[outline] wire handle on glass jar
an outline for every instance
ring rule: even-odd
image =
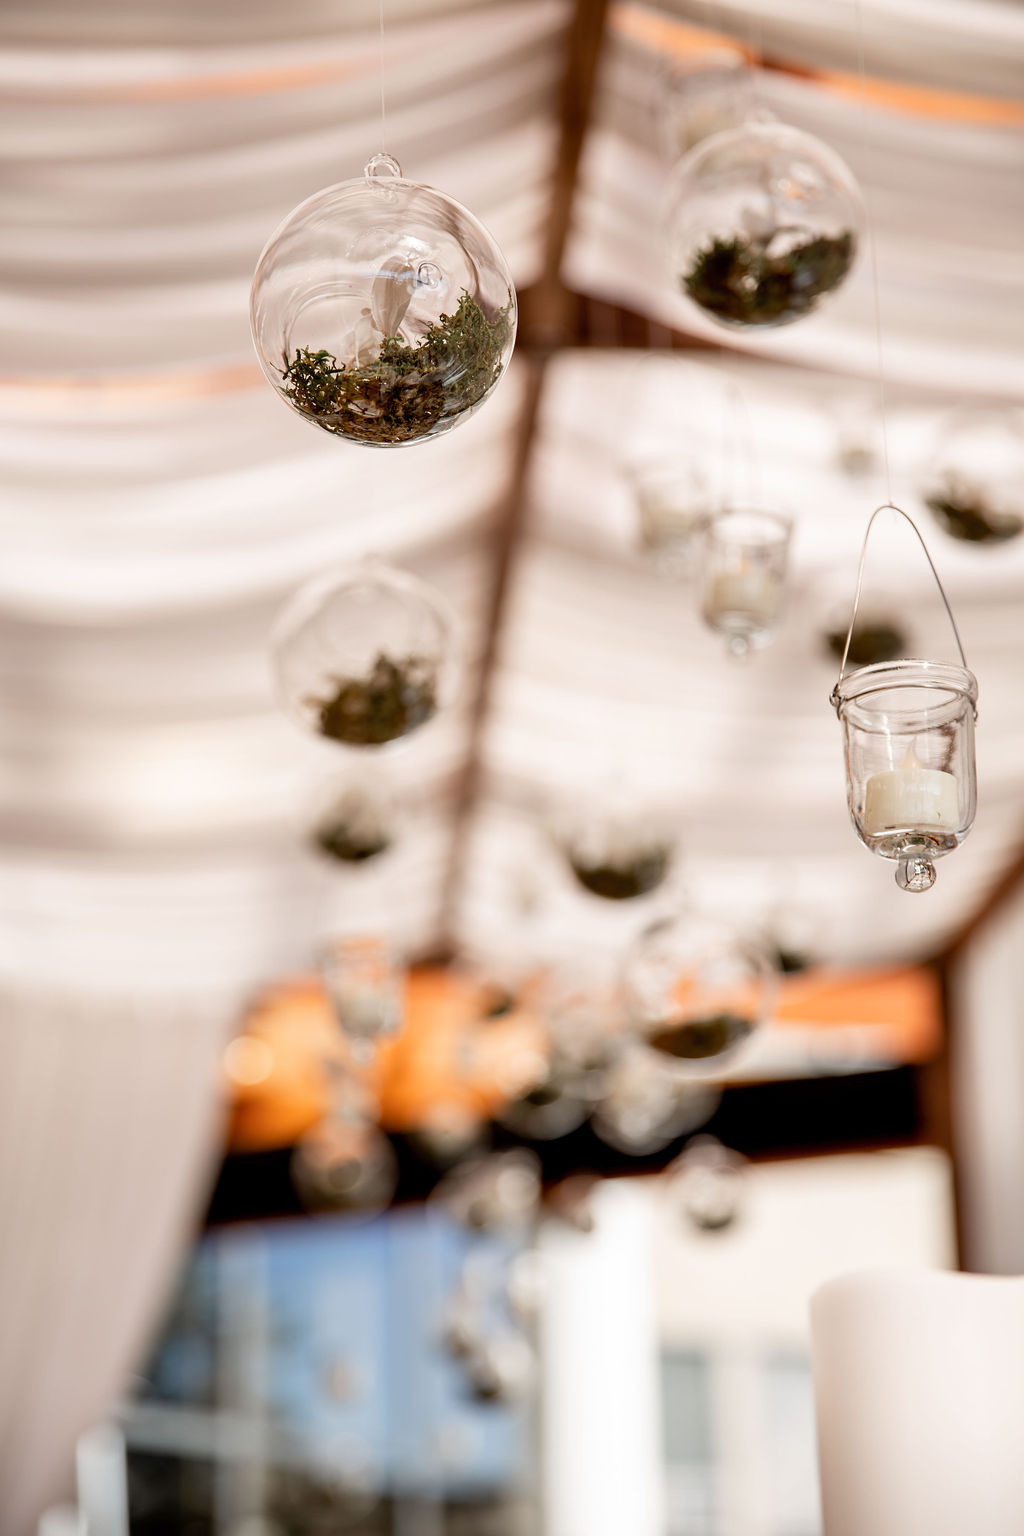
[[[906,521],[917,537],[934,578],[954,635],[961,664],[965,672],[969,672],[961,637],[946,593],[922,534],[913,519],[901,508],[887,501],[875,509],[869,520],[861,549],[853,607],[841,662],[839,676],[830,696],[830,701],[838,713],[841,701],[841,687],[846,675],[847,661],[858,614],[863,582],[864,569],[870,535],[876,519],[883,511],[893,511]],[[972,710],[977,721],[977,708],[975,703]]]

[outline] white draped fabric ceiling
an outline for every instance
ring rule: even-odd
[[[0,1208],[1,1345],[17,1340],[19,1367],[0,1382],[0,1486],[20,1489],[0,1512],[2,1536],[27,1536],[42,1501],[58,1496],[74,1435],[103,1408],[128,1364],[160,1282],[158,1266],[198,1189],[211,1124],[210,1063],[247,989],[308,959],[316,934],[344,923],[386,928],[416,952],[450,939],[499,966],[548,954],[612,952],[639,919],[596,911],[568,888],[543,827],[548,808],[616,774],[676,821],[685,855],[674,887],[761,922],[785,908],[821,956],[866,961],[928,954],[975,908],[1015,849],[1024,818],[1019,776],[1024,720],[1017,664],[1024,549],[971,549],[931,534],[981,686],[979,824],[930,897],[911,901],[855,842],[846,819],[839,745],[819,631],[850,595],[860,531],[886,487],[878,468],[856,482],[837,467],[836,436],[852,420],[877,444],[874,310],[867,262],[827,314],[733,353],[649,356],[598,349],[562,354],[548,369],[483,741],[482,788],[454,887],[452,837],[496,565],[495,518],[511,487],[525,392],[517,366],[476,419],[446,439],[399,454],[366,453],[316,434],[272,397],[253,360],[247,324],[248,281],[262,242],[290,207],[322,185],[354,175],[379,144],[377,3],[176,0],[163,7],[20,0],[0,15],[0,976],[5,988],[2,1077],[26,1086]],[[833,142],[865,185],[876,224],[895,493],[917,514],[919,472],[946,410],[965,397],[1012,400],[1024,387],[1024,113],[1015,97],[1024,55],[1024,12],[995,0],[862,0],[870,107],[859,99],[856,0],[612,6],[563,273],[570,288],[646,316],[654,343],[673,325],[720,342],[685,310],[661,271],[658,213],[681,74],[715,56],[694,28],[730,31],[780,65],[724,89],[726,115],[748,98]],[[374,550],[435,580],[458,608],[466,660],[461,703],[384,769],[405,814],[396,853],[348,881],[325,873],[301,844],[310,807],[338,766],[329,748],[301,740],[272,703],[265,644],[273,612],[307,574]],[[569,0],[387,0],[388,145],[412,177],[435,183],[472,207],[500,240],[521,290],[539,279],[553,188]],[[635,555],[626,463],[666,448],[690,447],[709,481],[747,473],[798,517],[794,592],[780,641],[745,669],[730,668],[693,617],[689,590],[658,578]],[[927,572],[911,543],[884,529],[878,574],[920,645],[950,648]],[[42,1287],[60,1303],[62,1277],[89,1292],[56,1347]],[[100,1242],[83,1218],[90,1192],[129,1217]],[[73,1040],[74,1070],[50,1079],[39,1066],[55,1048],[54,1016]],[[74,1202],[47,1171],[57,1153],[75,1158]],[[113,1296],[101,1360],[86,1342],[103,1300]],[[39,1288],[15,1280],[29,1244]],[[44,1008],[39,1061],[26,1053]]]

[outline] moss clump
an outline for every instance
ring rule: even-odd
[[[414,347],[395,335],[383,339],[376,361],[363,367],[340,362],[328,350],[299,349],[285,359],[283,392],[297,409],[325,431],[362,443],[389,444],[412,442],[433,432],[441,422],[473,408],[496,383],[512,326],[512,297],[492,321],[465,290],[453,315],[442,314]]]
[[[677,1059],[692,1060],[703,1060],[717,1057],[743,1041],[753,1031],[750,1020],[740,1015],[725,1012],[665,1026],[646,1037],[648,1044],[663,1054]]]
[[[437,708],[436,675],[434,665],[421,658],[393,659],[379,652],[368,675],[362,678],[335,678],[336,690],[326,699],[311,699],[308,703],[316,710],[317,728],[325,738],[349,745],[370,746],[382,745],[408,734],[434,716]]]
[[[976,543],[999,543],[1008,541],[1021,533],[1024,523],[1020,517],[1009,514],[996,513],[989,507],[984,498],[950,476],[935,492],[925,498],[925,503],[946,533],[960,541]]]
[[[769,237],[717,238],[700,250],[682,281],[683,289],[696,304],[722,322],[741,326],[766,326],[784,324],[810,313],[819,299],[839,286],[852,266],[857,244],[853,231],[846,230],[836,236],[801,237],[797,232],[782,228]]]
[[[386,851],[390,845],[390,837],[384,831],[372,832],[360,828],[342,820],[325,823],[316,829],[313,839],[316,847],[328,857],[343,863],[363,863]]]
[[[665,847],[646,851],[627,861],[615,862],[608,860],[590,863],[569,856],[570,867],[579,884],[593,894],[608,900],[619,901],[633,899],[656,889],[666,878],[671,860],[671,851]]]

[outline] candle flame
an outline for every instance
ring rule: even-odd
[[[922,769],[924,765],[920,762],[916,752],[916,743],[912,741],[907,751],[901,766],[901,771],[912,771]]]

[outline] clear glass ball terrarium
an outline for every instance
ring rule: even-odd
[[[431,586],[408,573],[372,560],[324,574],[301,589],[282,612],[271,638],[271,654],[279,695],[287,712],[298,724],[345,748],[380,748],[402,740],[431,721],[450,696],[455,668],[454,622],[446,601]]]
[[[957,411],[945,421],[923,481],[922,498],[938,524],[952,538],[974,544],[1004,543],[1019,536],[1024,529],[1024,417],[1016,410],[978,410]]]
[[[843,731],[849,811],[859,839],[871,852],[897,862],[896,881],[904,891],[921,892],[935,884],[934,860],[954,850],[969,833],[975,817],[977,796],[974,737],[978,682],[966,667],[923,660],[904,660],[861,668],[841,679],[832,695]]]
[[[779,513],[750,508],[733,508],[711,519],[704,530],[701,587],[701,614],[706,625],[725,639],[728,653],[740,659],[752,650],[769,644],[781,619],[792,522]]]
[[[644,805],[637,792],[628,793],[613,786],[560,811],[552,827],[553,838],[578,888],[602,900],[619,903],[646,896],[662,886],[672,870],[678,847],[677,830],[667,815]]]
[[[313,425],[351,442],[383,448],[418,442],[450,430],[482,404],[504,374],[513,348],[517,318],[515,292],[509,268],[491,235],[467,209],[441,191],[404,179],[396,160],[377,154],[361,176],[320,191],[296,208],[271,236],[258,261],[252,287],[250,309],[253,338],[263,371],[282,399]]]
[[[741,941],[729,926],[710,917],[689,914],[657,920],[639,936],[627,957],[622,976],[626,1006],[639,1038],[655,1057],[684,1076],[716,1073],[733,1059],[769,1015],[774,1002],[776,973],[766,952],[756,944]]]
[[[753,123],[717,134],[697,145],[678,165],[671,180],[665,211],[671,274],[681,290],[708,318],[732,328],[775,327],[792,323],[815,311],[823,300],[840,288],[855,262],[862,224],[862,205],[856,182],[840,157],[817,138],[782,123]]]

